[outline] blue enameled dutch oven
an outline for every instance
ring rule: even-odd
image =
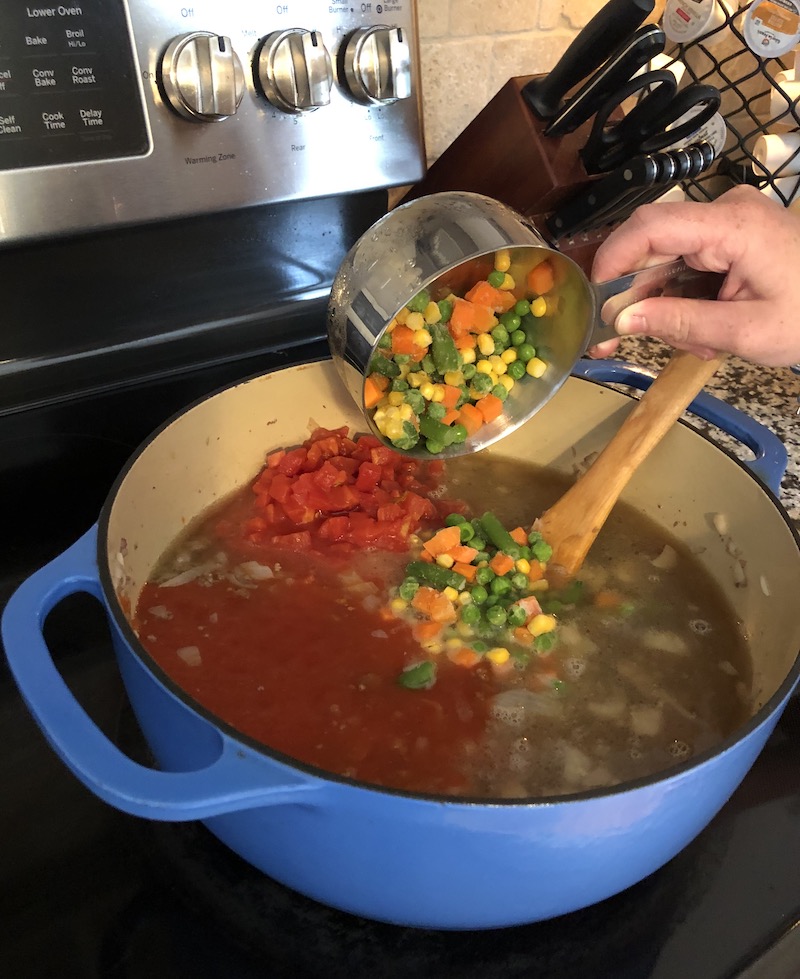
[[[156,820],[200,820],[227,846],[271,877],[323,903],[366,917],[406,925],[447,929],[479,929],[534,922],[599,902],[651,874],[687,845],[724,805],[762,749],[797,682],[800,629],[796,591],[800,573],[800,542],[774,494],[787,460],[782,446],[767,430],[704,394],[693,407],[752,448],[757,458],[747,467],[685,424],[677,424],[630,482],[624,498],[688,543],[721,586],[750,636],[754,660],[752,718],[721,745],[659,775],[600,791],[529,801],[438,798],[376,788],[307,767],[252,741],[204,710],[162,673],[138,642],[127,617],[160,553],[194,516],[256,475],[268,450],[304,439],[310,424],[362,426],[360,414],[328,360],[281,370],[232,386],[194,405],[161,428],[132,457],[104,506],[98,523],[70,549],[21,585],[6,607],[1,626],[10,667],[29,709],[66,765],[99,797],[126,812]],[[106,606],[113,646],[130,702],[160,770],[144,768],[124,756],[89,719],[56,670],[42,636],[43,619],[61,599],[82,590]],[[610,363],[580,362],[557,395],[529,422],[487,452],[529,459],[569,472],[605,444],[632,403],[628,396],[592,380],[591,376],[645,387],[648,375]]]

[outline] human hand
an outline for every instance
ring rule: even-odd
[[[643,205],[604,241],[595,255],[591,278],[598,282],[681,257],[694,269],[727,273],[717,301],[668,297],[647,298],[622,310],[614,325],[619,336],[644,335],[660,338],[675,348],[687,350],[707,360],[721,350],[764,365],[783,366],[800,362],[800,217],[751,187],[739,186],[709,203],[686,202]],[[591,348],[589,356],[606,357],[617,351],[618,337]]]

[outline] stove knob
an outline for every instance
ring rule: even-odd
[[[198,31],[175,37],[168,45],[161,59],[159,76],[164,97],[170,106],[184,118],[197,122],[219,122],[236,113],[244,93],[244,74],[240,60],[233,50],[230,38],[208,32]]]
[[[285,112],[296,113],[312,110],[329,104],[332,81],[332,71],[330,55],[317,32],[300,29],[290,29],[269,34],[263,41],[254,67],[256,83],[271,104]]]
[[[356,101],[368,104],[378,104],[389,103],[410,97],[411,91],[411,70],[409,45],[401,28],[389,28],[382,25],[356,30],[346,44],[344,55],[344,67],[346,82],[352,96]]]

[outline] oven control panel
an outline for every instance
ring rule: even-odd
[[[415,0],[381,3],[344,3],[301,0],[265,5],[262,0],[201,0],[185,5],[169,0],[83,0],[63,5],[44,0],[0,0],[0,244],[289,200],[311,198],[414,183],[424,172]]]

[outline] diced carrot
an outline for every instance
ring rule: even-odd
[[[441,592],[423,585],[417,591],[412,600],[412,606],[419,612],[438,623],[446,623],[455,621],[456,613],[452,602]]]
[[[467,403],[462,406],[459,412],[459,422],[465,426],[470,436],[475,434],[483,424],[484,419],[482,414],[474,405]]]
[[[457,561],[453,565],[453,571],[462,575],[467,581],[471,581],[475,580],[476,574],[478,569],[475,565],[468,563],[464,563]]]
[[[450,426],[458,422],[459,418],[459,410],[454,408],[447,411],[441,420],[443,424]]]
[[[525,529],[521,527],[517,527],[510,531],[510,535],[515,542],[521,546],[524,546],[528,544],[528,537]]]
[[[486,306],[497,312],[504,303],[504,293],[493,286],[486,280],[481,280],[474,285],[465,295],[465,299],[476,304]]]
[[[540,580],[544,577],[544,570],[540,561],[530,561],[530,569],[528,573],[528,577],[530,584]]]
[[[414,341],[414,331],[408,327],[403,325],[397,325],[391,333],[391,338],[392,344],[391,349],[393,354],[411,354],[416,345]]]
[[[480,660],[479,654],[473,650],[467,647],[462,647],[455,650],[449,650],[447,653],[448,658],[457,665],[470,668],[476,665]]]
[[[424,549],[420,552],[419,559],[427,563],[434,563],[434,556]]]
[[[476,548],[466,545],[460,544],[450,549],[449,554],[453,557],[455,561],[469,563],[475,558],[478,552]]]
[[[462,393],[461,389],[453,385],[443,384],[444,394],[442,402],[446,409],[454,409]]]
[[[452,335],[458,351],[462,352],[475,349],[477,341],[476,335],[469,333],[460,333]]]
[[[373,371],[365,380],[364,389],[364,403],[366,408],[373,408],[379,403],[389,385],[389,378]]]
[[[477,333],[482,333],[487,332],[492,329],[497,325],[497,319],[494,314],[493,310],[489,307],[475,303],[473,306],[474,310],[473,319],[474,317],[473,331]]]
[[[458,297],[454,297],[453,302],[453,308],[449,324],[451,330],[456,334],[462,334],[470,332],[474,329],[475,321],[475,308],[472,303],[464,299]]]
[[[554,274],[552,265],[550,261],[546,259],[530,270],[527,276],[527,285],[530,291],[538,295],[542,295],[552,290],[554,283]]]
[[[441,528],[433,537],[424,543],[423,548],[434,557],[448,552],[460,543],[460,531],[458,526]]]
[[[500,304],[494,311],[501,313],[509,311],[517,302],[517,297],[509,290],[499,290],[501,298]]]
[[[409,353],[410,362],[419,363],[427,353],[428,348],[414,344]]]
[[[523,627],[518,627],[513,630],[514,639],[521,645],[531,645],[535,638],[529,633],[527,629]]]
[[[435,639],[439,636],[442,630],[442,624],[434,621],[418,622],[412,626],[412,636],[419,642],[423,642]]]
[[[484,422],[489,423],[499,417],[503,410],[503,402],[495,395],[489,393],[480,399],[476,404],[476,406],[482,415]]]
[[[513,569],[515,563],[513,558],[502,552],[497,552],[489,562],[489,566],[496,575],[501,576]]]
[[[618,592],[610,589],[605,589],[597,592],[594,597],[593,604],[599,608],[616,608],[620,606],[624,600],[622,595]]]

